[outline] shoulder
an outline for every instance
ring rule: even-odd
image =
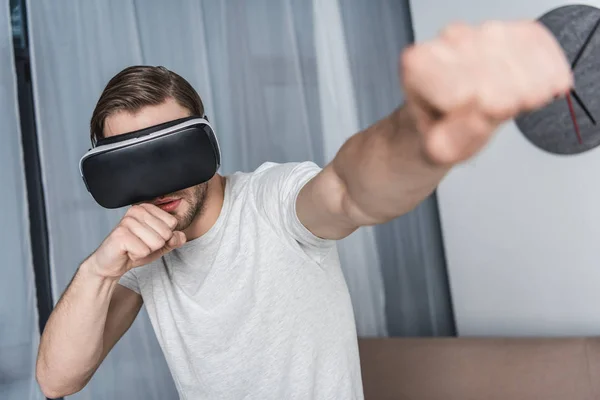
[[[298,169],[307,169],[320,170],[321,168],[315,163],[311,161],[304,161],[302,162],[288,162],[284,163],[268,162],[261,164],[258,168],[253,171],[253,174],[260,174],[265,173],[271,171],[279,171],[281,172],[286,171],[290,171]]]
[[[266,162],[262,164],[250,174],[252,182],[259,182],[263,184],[269,182],[283,184],[287,182],[292,183],[309,179],[311,177],[319,173],[322,169],[317,164],[311,161],[305,161],[303,162],[290,162],[284,163]]]
[[[229,185],[233,196],[240,195],[248,190],[261,192],[273,190],[292,190],[295,188],[301,187],[313,177],[317,175],[322,169],[315,163],[311,161],[304,161],[302,162],[287,162],[283,163],[271,162],[265,162],[252,171],[248,172],[238,171],[226,176]]]

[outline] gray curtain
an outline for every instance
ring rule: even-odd
[[[78,159],[90,147],[88,125],[93,107],[108,78],[126,65],[142,63],[136,19],[137,15],[134,2],[108,1],[80,2],[76,1],[42,2],[28,1],[29,29],[36,116],[47,212],[53,292],[57,298],[64,290],[81,261],[96,248],[121,217],[123,210],[111,211],[103,210],[92,201],[83,184],[78,171]],[[70,398],[95,400],[130,399],[171,399],[177,397],[176,390],[144,308],[129,332],[114,348],[85,389]]]
[[[382,0],[280,0],[227,0],[182,0],[175,3],[157,0],[89,1],[64,0],[51,3],[28,1],[37,122],[47,205],[54,293],[62,293],[81,260],[94,250],[122,215],[123,211],[106,211],[95,204],[86,191],[76,168],[80,157],[89,148],[88,122],[97,98],[108,79],[124,67],[134,64],[164,65],[187,78],[202,96],[223,150],[223,173],[253,169],[265,161],[281,162],[311,160],[324,166],[347,137],[391,111],[402,99],[395,69],[397,55],[410,40],[406,4]],[[387,227],[363,229],[340,243],[340,255],[356,313],[358,333],[362,336],[387,336],[390,326],[400,333],[418,332],[398,329],[390,320],[427,334],[444,333],[440,321],[451,316],[444,288],[443,267],[433,202],[409,216]],[[160,399],[177,397],[147,317],[143,312],[83,392],[71,397],[80,399]],[[416,308],[415,313],[389,315]]]
[[[432,195],[413,211],[389,223],[376,227],[376,238],[385,288],[385,304],[389,336],[455,336],[455,329],[436,196]],[[344,24],[353,81],[356,88],[356,98],[360,129],[365,128],[397,107],[404,100],[398,74],[398,61],[402,50],[414,41],[408,0],[340,0],[342,17]]]
[[[3,191],[0,201],[0,252],[2,259],[0,285],[0,398],[8,400],[31,400],[44,398],[37,387],[34,374],[36,357],[39,338],[33,268],[30,245],[27,201],[23,159],[17,102],[17,89],[9,9],[8,1],[0,4],[0,120],[2,124],[0,132],[0,185]]]

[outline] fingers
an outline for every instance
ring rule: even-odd
[[[545,94],[545,98],[541,98],[538,104],[534,104],[531,108],[536,108],[542,106],[550,99],[557,96],[564,96],[574,85],[573,71],[562,49],[554,36],[541,24],[536,23],[530,27],[532,37],[536,38],[538,46],[527,46],[521,44],[521,51],[528,54],[532,61],[532,69],[540,72],[537,74],[532,73],[532,80],[537,83],[536,87],[549,89]],[[528,29],[527,26],[522,29]]]
[[[543,106],[557,97],[565,95],[573,85],[573,77],[571,69],[563,50],[550,32],[542,24],[527,22],[506,23],[509,34],[505,36],[510,40],[513,57],[510,63],[506,63],[510,73],[507,86],[513,93],[514,99],[512,103],[516,105],[516,109],[503,119],[510,118],[521,112],[534,110]]]
[[[173,216],[154,206],[149,204],[144,204],[131,207],[121,221],[117,238],[120,242],[122,248],[129,253],[130,258],[135,261],[151,258],[157,258],[152,256],[159,256],[182,245],[186,242],[185,233],[174,230],[177,224],[177,219]]]
[[[178,220],[173,216],[155,206],[148,204],[144,204],[132,207],[127,214],[140,222],[146,225],[160,235],[164,240],[168,241],[172,236]]]
[[[570,65],[560,45],[551,33],[541,23],[529,21],[507,22],[491,21],[472,27],[462,24],[449,25],[436,39],[416,45],[405,51],[401,61],[401,71],[408,107],[415,120],[418,129],[424,136],[425,150],[430,159],[446,164],[463,161],[482,148],[498,125],[522,112],[538,109],[558,97],[566,94],[573,86],[573,76]]]
[[[186,238],[184,233],[179,231],[175,232],[169,241],[165,242],[161,247],[157,244],[150,245],[143,239],[138,236],[139,228],[131,229],[122,225],[117,228],[114,238],[122,249],[136,265],[144,265],[165,254],[181,246],[186,243]]]
[[[491,21],[471,29],[461,24],[449,26],[437,39],[414,46],[403,54],[402,62],[403,78],[408,97],[416,95],[428,102],[431,107],[443,115],[462,108],[468,104],[475,104],[482,113],[492,119],[503,120],[513,117],[521,111],[542,106],[557,95],[566,93],[572,85],[573,80],[569,65],[564,53],[552,35],[538,22],[495,22]]]
[[[146,257],[153,252],[152,251],[149,246],[145,244],[142,240],[130,231],[127,227],[121,225],[116,228],[113,234],[113,239],[117,242],[119,247],[127,254],[131,260],[136,261]]]
[[[466,56],[460,57],[456,50],[442,39],[438,39],[430,42],[409,48],[403,53],[402,60],[403,79],[407,97],[417,96],[430,105],[431,109],[437,110],[442,114],[468,103],[474,96],[474,83],[469,76],[471,67]]]
[[[143,204],[139,205],[150,214],[154,216],[162,221],[172,230],[176,227],[178,222],[176,218],[172,215],[163,210],[156,206],[151,204]]]
[[[175,249],[181,246],[186,243],[186,237],[184,233],[179,231],[176,231],[170,240],[166,243],[165,248],[168,251]]]
[[[473,33],[474,29],[466,23],[460,22],[456,22],[449,25],[444,28],[441,33],[440,36],[444,38],[445,40],[458,46],[468,45],[470,44],[462,39]]]
[[[163,236],[167,241],[166,248],[171,250],[179,247],[186,243],[187,238],[183,232],[173,230],[177,227],[178,221],[175,217],[170,214],[151,204],[141,204],[141,208],[142,207],[151,214],[168,226],[170,235],[169,239]]]
[[[142,223],[135,218],[125,216],[122,222],[122,225],[129,229],[132,234],[137,237],[145,244],[149,247],[151,251],[155,251],[161,248],[165,245],[166,241],[163,237],[154,230],[147,225]]]

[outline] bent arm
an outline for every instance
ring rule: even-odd
[[[41,338],[36,367],[36,378],[44,394],[50,398],[54,398],[69,395],[79,391],[87,384],[101,363],[112,348],[133,323],[143,303],[140,295],[118,284],[118,279],[110,279],[94,274],[89,265],[89,261],[85,261],[80,267],[50,316]]]

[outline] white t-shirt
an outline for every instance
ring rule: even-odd
[[[278,399],[363,399],[356,328],[350,297],[341,269],[335,242],[318,238],[305,228],[297,217],[295,206],[298,193],[305,183],[321,170],[314,163],[305,162],[280,164],[266,163],[251,173],[236,173],[227,177],[222,211],[216,223],[207,233],[149,265],[131,270],[121,278],[120,284],[142,295],[152,324],[182,399]]]

